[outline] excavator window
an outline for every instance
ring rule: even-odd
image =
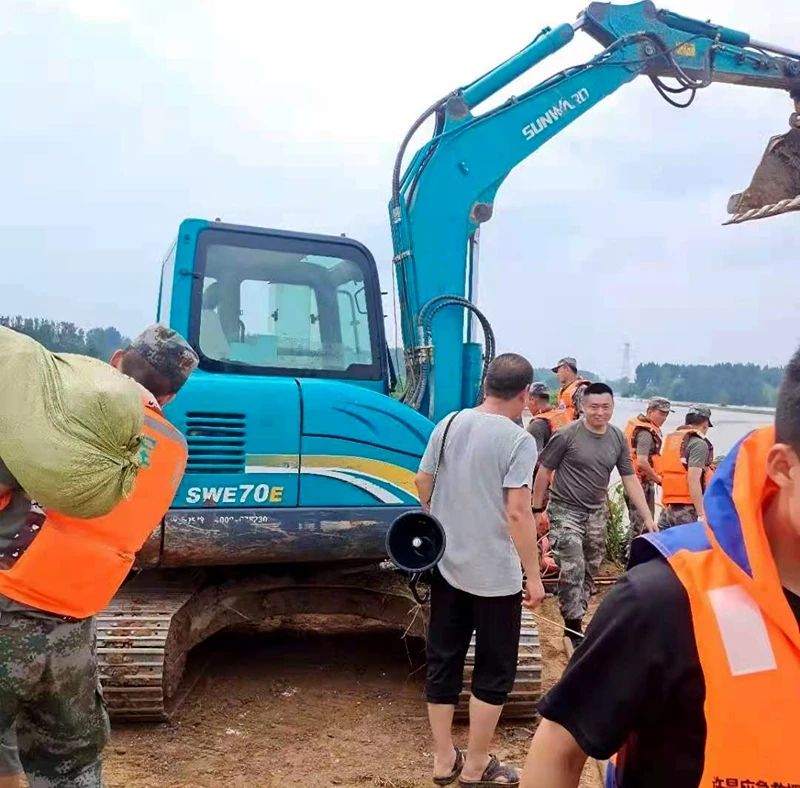
[[[309,243],[271,244],[269,237],[211,231],[212,241],[199,244],[196,264],[198,296],[197,345],[207,367],[214,368],[221,365],[247,372],[280,370],[301,373],[371,378],[374,372],[382,375],[379,354],[375,349],[374,310],[370,309],[369,267],[346,247],[328,251]]]

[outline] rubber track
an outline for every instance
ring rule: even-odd
[[[515,721],[530,720],[536,717],[536,704],[542,693],[542,657],[538,629],[534,618],[527,610],[523,609],[522,616],[522,624],[515,682],[507,703],[504,707],[501,719],[505,721]],[[469,693],[474,665],[475,649],[475,639],[474,634],[468,650],[464,673],[464,688],[461,694],[455,717],[463,721],[468,718]]]

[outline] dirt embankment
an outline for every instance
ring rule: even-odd
[[[225,786],[248,788],[325,788],[342,785],[352,788],[419,788],[431,786],[429,736],[422,694],[424,677],[419,642],[402,643],[397,634],[342,634],[244,635],[227,633],[201,646],[191,660],[208,666],[171,724],[150,726],[116,725],[107,751],[105,776],[108,788],[219,788]],[[501,726],[496,742],[496,754],[519,766],[524,763],[534,724]],[[543,622],[539,624],[543,648],[545,687],[550,686],[566,665],[559,628]],[[587,764],[582,784],[585,788],[601,786],[595,765]],[[560,620],[554,600],[547,598],[539,613],[550,620]],[[457,727],[458,744],[466,745],[466,727]]]

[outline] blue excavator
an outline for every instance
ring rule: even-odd
[[[139,555],[135,572],[99,620],[98,645],[104,689],[113,718],[164,719],[180,700],[186,656],[191,648],[222,628],[240,625],[271,631],[310,616],[327,615],[363,619],[413,635],[423,634],[424,622],[399,574],[386,568],[384,538],[392,521],[418,506],[413,478],[434,422],[449,412],[475,404],[495,343],[490,323],[476,305],[479,226],[491,218],[497,191],[513,168],[619,88],[639,77],[648,78],[661,96],[676,107],[689,107],[697,92],[717,82],[786,90],[792,107],[788,132],[771,139],[749,187],[730,198],[728,222],[739,223],[800,210],[800,53],[751,38],[747,33],[659,10],[649,0],[629,5],[592,3],[571,23],[543,30],[530,44],[483,76],[437,100],[413,123],[401,145],[392,175],[389,209],[406,373],[400,387],[385,337],[381,284],[370,250],[350,238],[250,227],[197,219],[185,219],[164,262],[157,319],[187,336],[200,355],[200,367],[168,409],[168,417],[188,437],[188,467],[172,507]],[[515,79],[570,43],[581,30],[604,48],[590,61],[558,72],[530,90],[480,114],[476,109]],[[542,679],[535,621],[526,617],[520,644],[517,681],[505,717],[532,716]],[[404,155],[414,133],[431,118],[434,132],[403,169]]]

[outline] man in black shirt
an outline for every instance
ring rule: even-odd
[[[800,757],[796,753],[796,715],[800,689],[800,351],[788,365],[778,401],[775,427],[752,432],[731,451],[704,495],[707,524],[695,523],[634,540],[630,568],[599,608],[561,680],[540,703],[541,721],[526,763],[521,788],[577,787],[586,756],[604,760],[615,754],[608,785],[626,787],[800,786]]]

